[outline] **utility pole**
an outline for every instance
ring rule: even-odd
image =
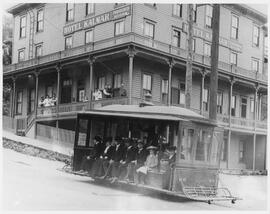
[[[212,36],[211,57],[211,63],[210,84],[210,98],[209,119],[215,121],[216,121],[217,117],[217,101],[218,81],[218,69],[219,49],[219,35],[220,15],[220,5],[218,4],[213,4],[213,8],[212,29]]]
[[[193,34],[193,4],[188,4],[188,44],[188,53],[186,65],[186,77],[185,84],[186,88],[185,93],[185,102],[186,108],[190,109],[191,107],[192,86],[192,64],[193,52],[192,48]]]

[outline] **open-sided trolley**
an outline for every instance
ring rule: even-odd
[[[104,137],[109,136],[113,137],[117,136],[143,139],[144,136],[150,139],[156,135],[162,136],[168,144],[176,146],[177,149],[175,165],[170,171],[164,171],[152,172],[147,175],[147,188],[159,189],[162,191],[169,192],[192,200],[205,201],[209,203],[216,200],[230,200],[233,204],[238,198],[234,197],[227,188],[218,188],[220,159],[223,140],[223,129],[202,116],[188,109],[174,106],[150,106],[128,105],[110,105],[94,110],[78,113],[75,138],[74,148],[73,171],[79,170],[82,159],[84,155],[89,153],[93,145],[93,136],[100,135]]]

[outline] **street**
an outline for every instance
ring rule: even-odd
[[[164,199],[151,197],[144,195],[133,193],[96,185],[90,182],[90,178],[69,174],[56,170],[64,165],[62,162],[52,161],[25,155],[8,149],[3,149],[3,202],[3,208],[6,210],[80,210],[258,210],[266,210],[266,199],[259,195],[257,201],[252,198],[239,201],[234,204],[227,202],[220,202],[209,205],[207,203],[187,201],[185,202],[176,202],[168,201]]]

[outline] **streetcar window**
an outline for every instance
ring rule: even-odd
[[[180,158],[184,160],[191,160],[192,158],[192,150],[194,138],[194,130],[192,129],[184,129],[183,132],[181,148],[181,153]]]
[[[80,119],[79,121],[79,125],[78,140],[77,145],[80,146],[86,146],[87,133],[87,129],[88,121],[87,119]]]
[[[211,158],[210,160],[212,164],[218,164],[220,160],[220,158],[222,158],[220,154],[221,154],[222,145],[224,140],[223,137],[223,133],[221,132],[214,132],[213,136],[211,153]]]
[[[208,161],[210,157],[211,142],[212,138],[211,132],[204,130],[200,130],[198,133],[198,139],[197,143],[196,152],[195,160],[204,161]]]

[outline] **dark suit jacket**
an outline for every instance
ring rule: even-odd
[[[103,153],[105,149],[105,147],[104,143],[100,142],[96,144],[95,143],[93,150],[93,158],[95,159],[100,157]]]
[[[127,148],[125,155],[125,159],[126,163],[130,163],[132,161],[136,160],[137,150],[137,148],[132,146],[129,148]]]
[[[139,165],[144,165],[145,160],[146,162],[147,155],[147,151],[144,149],[140,150],[138,150],[137,153],[136,158],[138,166]]]
[[[107,160],[111,160],[114,156],[115,150],[115,146],[110,146],[106,153],[105,154],[105,149],[102,155],[104,159],[106,156],[107,158]]]
[[[124,160],[126,148],[125,147],[123,144],[120,144],[117,150],[117,145],[115,148],[115,152],[113,158],[114,161],[119,162],[120,160]]]

